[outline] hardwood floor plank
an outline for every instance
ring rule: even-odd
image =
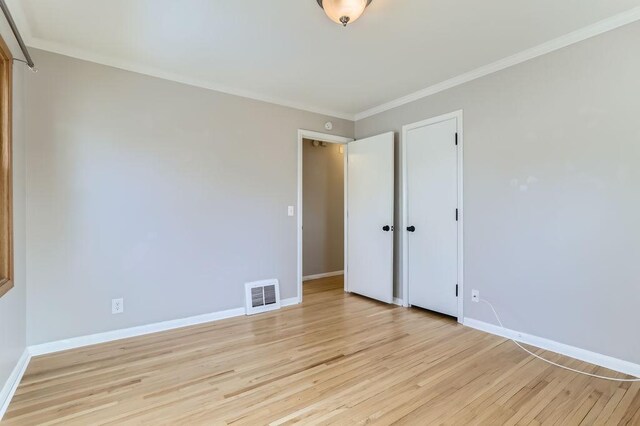
[[[230,319],[33,358],[1,425],[174,424],[242,425],[337,424],[515,424],[640,424],[640,384],[613,383],[579,375],[547,365],[523,352],[507,340],[467,328],[446,317],[423,310],[403,308],[344,293],[342,276],[304,282],[304,304],[261,315]],[[622,374],[533,348],[535,352],[561,363],[601,374]]]

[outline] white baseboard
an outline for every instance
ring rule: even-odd
[[[512,330],[495,325],[470,318],[464,318],[464,325],[475,329],[506,338],[515,340],[519,342],[580,360],[586,362],[636,377],[640,377],[640,365],[627,361],[561,343],[544,338]]]
[[[140,326],[83,336],[35,345],[26,348],[23,354],[9,377],[0,392],[0,421],[6,411],[32,356],[44,355],[67,350],[139,336],[221,320],[245,315],[245,308],[243,307],[180,319],[161,322]],[[292,306],[300,303],[299,296],[281,300],[281,307]]]
[[[305,276],[303,276],[303,282],[306,281],[336,276],[345,274],[343,270],[339,271],[337,271],[324,273]]]
[[[8,408],[10,402],[25,372],[31,358],[28,348],[26,348],[23,353],[6,382],[0,391],[0,420],[2,419]]]
[[[245,315],[245,307],[227,310],[180,319],[172,320],[145,325],[72,338],[40,344],[30,346],[28,349],[31,356],[38,356],[107,342],[181,328]],[[299,297],[294,297],[281,300],[281,307],[294,305],[299,303]]]
[[[292,297],[294,298],[282,299],[281,302],[281,307],[285,307],[299,304],[301,303],[299,298],[297,297]]]
[[[155,323],[83,336],[35,345],[30,346],[29,350],[32,356],[36,356],[58,352],[71,349],[133,337],[195,325],[245,315],[245,308],[243,307],[185,318]]]

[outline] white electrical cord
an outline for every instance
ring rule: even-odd
[[[640,378],[626,379],[622,379],[604,376],[597,375],[574,369],[554,362],[546,359],[530,351],[523,346],[518,342],[512,339],[509,339],[516,345],[523,350],[529,354],[547,363],[563,369],[571,371],[580,374],[596,378],[601,379],[619,382],[640,382]],[[479,299],[488,305],[491,309],[499,325],[504,329],[504,327],[500,318],[492,304],[484,299]]]

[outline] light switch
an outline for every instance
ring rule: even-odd
[[[294,216],[294,206],[288,206],[288,216]]]

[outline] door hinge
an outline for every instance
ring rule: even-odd
[[[460,285],[456,284],[456,297],[458,297],[459,293],[459,286]]]
[[[458,143],[458,134],[456,131],[455,136],[455,144],[457,147]]]
[[[456,207],[455,214],[455,220],[458,221],[459,213],[458,215],[458,210]]]

